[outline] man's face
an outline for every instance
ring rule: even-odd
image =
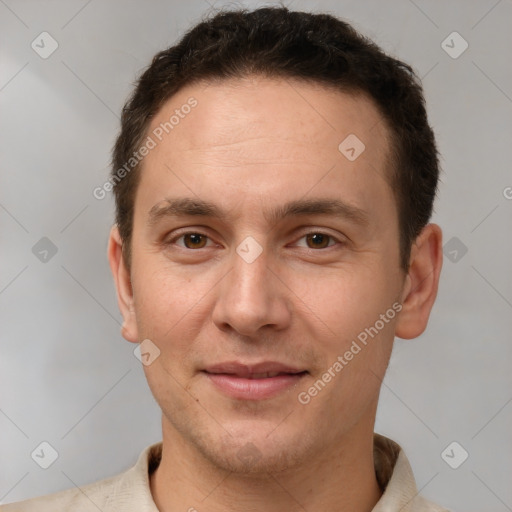
[[[372,432],[379,388],[391,353],[396,317],[388,312],[401,298],[405,278],[399,266],[399,233],[395,201],[387,179],[388,132],[377,110],[368,99],[294,81],[254,78],[206,86],[199,84],[185,88],[172,98],[152,121],[149,134],[193,96],[198,103],[144,158],[141,180],[136,194],[132,246],[133,315],[125,328],[131,341],[151,340],[161,353],[145,370],[149,385],[163,412],[163,430],[177,437],[219,467],[240,471],[276,471],[329,452],[343,437]],[[182,214],[166,205],[183,198],[213,204],[222,216]],[[333,213],[296,209],[281,217],[288,204],[335,200],[347,206]],[[340,143],[353,133],[365,146],[363,153],[353,137],[339,149]],[[358,337],[366,328],[366,345]]]

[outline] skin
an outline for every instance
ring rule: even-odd
[[[425,226],[412,248],[408,274],[399,267],[399,232],[395,200],[388,182],[389,131],[372,102],[362,95],[348,94],[297,81],[253,77],[186,87],[164,104],[148,134],[193,95],[199,103],[144,159],[142,175],[135,200],[131,269],[127,269],[122,256],[122,243],[115,225],[111,231],[108,253],[124,321],[121,334],[131,343],[149,339],[161,350],[158,358],[144,369],[151,390],[162,410],[163,452],[161,464],[151,478],[151,491],[159,510],[251,510],[256,511],[309,510],[370,511],[381,496],[374,474],[373,433],[380,386],[388,364],[395,336],[411,339],[424,332],[437,291],[442,261],[442,230],[435,223]],[[308,371],[298,385],[269,399],[253,401],[230,398],[217,389],[202,371],[207,365],[234,360],[244,362],[279,361]],[[289,201],[307,198],[340,199],[367,212],[367,225],[360,225],[347,218],[321,214],[309,214],[271,222],[263,213]],[[298,402],[297,394],[310,388],[351,344],[359,333],[376,322],[396,301],[403,308],[306,406]],[[213,202],[226,212],[225,220],[207,217],[166,217],[149,227],[149,211],[168,197],[189,197]],[[367,147],[352,163],[337,148],[349,134],[355,134]],[[261,245],[262,253],[250,264],[240,257],[235,248],[250,235]],[[237,456],[251,442],[257,454],[247,460]],[[324,243],[306,236],[311,232],[333,236]],[[206,238],[180,237],[184,231],[204,234]]]

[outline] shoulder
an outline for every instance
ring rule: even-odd
[[[419,494],[414,501],[414,506],[413,510],[419,512],[453,512],[449,510],[434,503],[429,501]]]
[[[147,447],[143,450],[134,466],[122,473],[81,487],[77,487],[51,494],[15,503],[0,506],[0,512],[112,512],[120,510],[142,512],[158,512],[151,495],[149,480],[149,474],[159,465],[162,448],[162,442]]]
[[[374,458],[377,480],[383,492],[381,498],[371,512],[386,512],[390,511],[413,512],[450,512],[449,510],[428,500],[419,493],[416,484],[411,466],[402,448],[394,441],[375,432],[374,437]]]
[[[390,483],[389,490],[389,494],[394,496],[400,506],[395,509],[404,512],[451,512],[451,511],[435,503],[430,501],[420,494],[417,489],[412,470],[409,462],[404,452],[401,450],[398,457]]]
[[[78,488],[74,488],[51,494],[6,505],[0,507],[0,512],[64,512],[97,512],[106,508],[107,503],[122,475],[116,476],[103,480]]]

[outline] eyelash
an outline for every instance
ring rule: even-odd
[[[305,249],[316,252],[320,251],[324,251],[332,248],[337,245],[342,247],[345,243],[332,235],[328,233],[316,230],[317,231],[310,231],[303,234],[299,239],[300,240],[310,235],[321,235],[329,237],[330,241],[336,242],[336,244],[330,245],[324,248],[317,249],[308,247],[305,247]],[[176,241],[182,238],[187,235],[199,235],[211,240],[209,236],[204,233],[200,231],[187,231],[181,233],[166,241],[163,245],[169,246],[174,245]],[[202,249],[206,249],[208,247],[202,247],[198,249],[191,249],[184,246],[177,246],[188,251],[198,251]]]

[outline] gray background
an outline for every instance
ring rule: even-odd
[[[118,473],[133,464],[142,448],[160,439],[160,415],[147,386],[140,363],[133,355],[134,345],[122,340],[114,288],[106,257],[107,236],[113,217],[112,197],[97,201],[91,191],[106,180],[111,149],[118,127],[118,115],[135,77],[157,51],[171,44],[213,5],[262,6],[263,2],[150,1],[26,1],[0,0],[0,103],[1,194],[0,203],[0,304],[1,346],[0,375],[0,502],[6,503],[85,484]],[[512,320],[512,199],[511,147],[512,75],[510,64],[512,4],[510,0],[454,1],[294,1],[284,4],[303,10],[326,10],[348,19],[388,51],[411,63],[423,79],[430,115],[442,154],[443,176],[434,220],[443,227],[446,252],[440,290],[427,332],[415,341],[398,340],[382,390],[376,430],[400,442],[409,458],[423,495],[460,512],[512,510],[511,462],[512,400],[511,344]],[[57,461],[44,471],[30,456],[43,440],[48,442],[60,453]],[[440,453],[455,440],[470,454],[458,470],[447,466]],[[48,59],[42,59],[30,46],[43,30],[49,32],[60,46]],[[467,50],[454,60],[440,44],[455,30],[470,44]],[[31,249],[44,236],[58,248],[55,255],[42,262]],[[457,51],[462,41],[447,41]]]

